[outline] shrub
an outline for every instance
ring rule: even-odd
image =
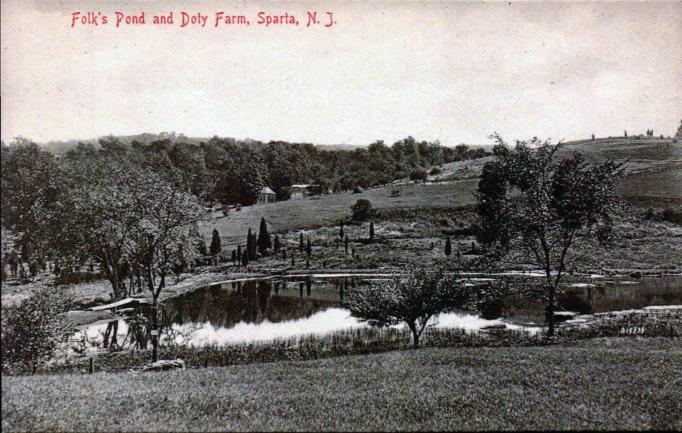
[[[427,179],[427,174],[425,170],[421,169],[416,169],[411,172],[410,173],[410,180],[417,182],[421,181],[425,182]]]
[[[63,313],[69,310],[70,304],[67,297],[53,288],[42,287],[36,293],[19,304],[6,307],[2,307],[2,364],[3,372],[22,371],[36,368],[52,357],[60,342],[65,341],[72,333],[73,325]]]
[[[673,223],[673,224],[682,225],[682,210],[677,211],[671,208],[667,208],[662,212],[661,217],[662,220]]]
[[[363,221],[367,219],[373,215],[372,205],[370,201],[366,199],[360,199],[351,207],[352,213],[352,219],[356,221]]]

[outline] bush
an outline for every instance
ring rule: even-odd
[[[2,307],[2,364],[3,372],[34,370],[40,365],[51,358],[60,343],[68,339],[73,330],[73,325],[63,313],[69,310],[70,303],[67,297],[53,288],[42,287],[36,293],[19,304],[6,307]]]
[[[371,217],[373,214],[372,206],[370,201],[366,199],[360,199],[351,207],[352,213],[352,219],[356,221],[363,221]]]
[[[414,169],[410,174],[410,180],[417,182],[421,181],[425,182],[427,179],[427,174],[425,170],[421,169]]]
[[[669,207],[662,212],[661,216],[661,220],[673,223],[673,224],[682,225],[682,210],[675,211]]]

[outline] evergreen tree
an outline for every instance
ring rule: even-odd
[[[238,245],[237,248],[237,253],[236,251],[237,258],[237,262],[238,264],[241,263],[242,257],[242,250],[241,245]]]
[[[451,243],[450,239],[448,236],[446,239],[444,252],[446,256],[450,256],[452,252]]]
[[[221,246],[221,239],[218,231],[215,228],[212,233],[212,240],[210,246],[210,252],[213,259],[214,265],[217,265],[219,256],[221,252],[222,247]]]
[[[342,221],[340,224],[339,234],[339,238],[342,239],[344,238],[344,226]]]
[[[374,239],[374,225],[373,221],[370,222],[369,231],[369,239],[372,240]]]
[[[302,252],[304,251],[304,241],[303,232],[300,232],[299,243],[299,251]]]
[[[235,264],[237,263],[237,255],[235,250],[232,250],[231,257],[232,263]]]
[[[260,222],[260,226],[257,241],[258,250],[263,256],[267,250],[272,248],[272,241],[269,233],[267,228],[267,224],[263,216]]]
[[[274,242],[273,240],[273,245],[275,253],[278,253],[281,247],[280,242],[278,235],[275,235]]]
[[[348,236],[346,235],[344,239],[344,246],[346,256],[348,254],[349,240]]]
[[[257,258],[257,237],[255,233],[251,233],[251,249],[250,260],[253,260]]]
[[[246,253],[246,254],[250,259],[253,258],[252,255],[252,232],[250,227],[248,230],[247,236]]]
[[[311,255],[312,250],[310,238],[307,238],[306,249],[307,256],[310,257]]]
[[[247,266],[249,262],[249,255],[246,253],[245,252],[242,256],[242,264],[243,266]]]
[[[208,254],[208,250],[206,246],[206,244],[203,238],[203,237],[197,241],[197,252],[203,257],[207,256]]]

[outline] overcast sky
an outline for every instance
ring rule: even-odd
[[[38,2],[2,0],[2,139],[8,143],[17,134],[39,141],[91,138],[109,134],[173,131],[191,136],[224,136],[324,143],[366,144],[381,138],[389,143],[409,135],[446,144],[490,142],[487,137],[495,130],[508,139],[536,136],[558,140],[622,134],[624,129],[636,134],[652,127],[656,133],[673,134],[682,119],[682,2],[589,4],[585,3],[383,3],[361,4],[324,3],[186,2]],[[154,27],[70,26],[72,11],[135,12],[145,11],[146,18],[171,11],[201,12],[209,16],[207,28]],[[286,11],[299,17],[301,26],[262,27],[255,24],[259,10],[274,14]],[[247,27],[211,27],[216,10],[246,15],[252,23]],[[330,28],[304,29],[307,10],[332,11],[337,24]]]

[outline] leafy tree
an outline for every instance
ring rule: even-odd
[[[544,302],[549,336],[554,334],[554,313],[562,279],[569,259],[569,252],[578,232],[603,244],[608,240],[612,230],[612,212],[616,203],[615,182],[622,174],[622,165],[611,161],[600,164],[588,164],[579,152],[568,158],[560,159],[556,154],[560,146],[534,139],[529,142],[520,142],[512,149],[498,136],[494,135],[497,145],[494,150],[496,160],[486,164],[482,172],[477,193],[477,210],[480,220],[478,240],[486,248],[488,256],[501,257],[512,251],[521,251],[545,272],[545,283],[535,295]]]
[[[395,325],[405,322],[412,334],[414,347],[419,347],[419,340],[430,319],[438,314],[457,308],[461,308],[469,299],[470,295],[468,289],[459,282],[456,274],[446,273],[442,267],[416,267],[408,270],[407,275],[397,275],[390,279],[372,283],[366,286],[359,286],[349,292],[347,305],[353,316],[377,325]]]
[[[189,188],[178,172],[155,173],[149,170],[135,172],[128,180],[127,185],[131,200],[131,209],[134,215],[133,238],[135,242],[130,244],[131,258],[141,267],[143,277],[152,296],[152,330],[158,330],[158,298],[165,287],[167,273],[180,261],[193,262],[194,245],[199,237],[198,224],[208,219],[208,215],[195,197],[189,192]],[[153,361],[158,359],[158,337],[153,337]]]
[[[258,249],[262,256],[265,254],[267,250],[272,248],[272,242],[271,237],[268,231],[267,224],[263,216],[260,222],[259,232],[257,240]]]
[[[43,150],[36,144],[25,138],[18,137],[8,146],[2,145],[2,152],[0,160],[1,187],[0,202],[3,228],[11,230],[17,235],[16,242],[22,252],[22,260],[28,261],[39,255],[46,254],[47,247],[46,242],[54,227],[42,215],[46,209],[56,202],[60,194],[60,184],[61,178],[56,161],[52,154]]]
[[[352,215],[352,219],[356,221],[364,221],[373,215],[372,206],[370,201],[366,199],[360,199],[351,207]]]

